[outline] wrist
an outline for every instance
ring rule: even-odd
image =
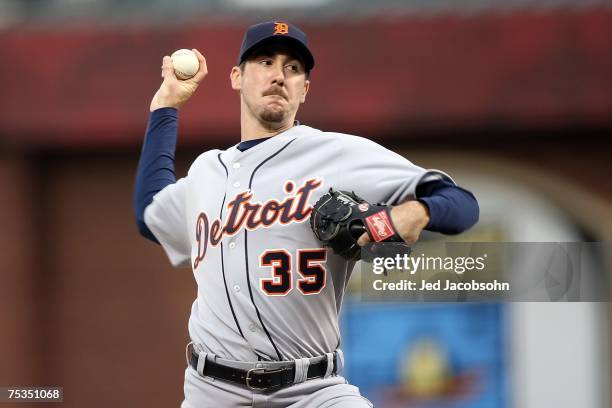
[[[160,109],[169,108],[177,110],[180,108],[179,104],[174,103],[167,101],[153,101],[150,105],[150,112],[153,112]]]
[[[420,233],[426,226],[429,222],[429,214],[428,207],[422,203],[418,201],[411,200],[406,202],[391,209],[391,218],[397,233],[408,243],[416,242]]]
[[[419,208],[421,209],[421,214],[422,228],[424,228],[429,224],[431,217],[430,213],[429,208],[426,203],[419,200],[415,201],[414,200],[415,205]]]
[[[150,105],[150,111],[152,112],[155,110],[162,108],[168,108],[179,109],[185,103],[186,99],[182,99],[176,95],[161,87],[155,94],[152,99]]]

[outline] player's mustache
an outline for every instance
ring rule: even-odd
[[[287,96],[281,87],[272,87],[265,91],[264,90],[263,96],[277,95],[282,97],[287,100]]]

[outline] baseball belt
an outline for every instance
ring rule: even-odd
[[[297,361],[310,360],[316,360],[313,363],[308,365],[305,376],[296,381],[296,361],[286,361],[287,365],[276,366],[273,368],[256,367],[258,363],[252,363],[252,368],[248,369],[242,369],[233,367],[226,365],[207,357],[206,353],[199,354],[195,347],[188,347],[188,358],[190,366],[201,375],[211,377],[246,387],[253,390],[264,391],[262,392],[277,390],[305,380],[317,378],[323,378],[327,375],[336,374],[338,366],[338,352],[330,353],[334,355],[331,359],[323,355],[322,358],[302,359]],[[200,357],[204,357],[203,367],[199,367]],[[328,373],[328,361],[333,365]]]

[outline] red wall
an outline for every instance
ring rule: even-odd
[[[313,72],[311,94],[299,117],[305,122],[323,128],[333,124],[335,129],[381,137],[389,132],[413,134],[423,130],[444,131],[460,129],[478,129],[489,126],[519,128],[528,127],[607,126],[612,113],[612,10],[603,8],[544,12],[525,11],[502,14],[487,13],[463,17],[446,15],[346,22],[300,23],[310,37],[317,64]],[[93,28],[22,28],[0,32],[0,77],[4,80],[0,104],[0,143],[15,145],[135,146],[140,142],[146,122],[149,101],[159,83],[161,57],[178,48],[200,48],[207,58],[210,73],[193,101],[184,110],[181,125],[182,143],[221,142],[235,143],[238,131],[238,98],[230,88],[228,74],[236,59],[245,23],[208,23],[183,27]]]

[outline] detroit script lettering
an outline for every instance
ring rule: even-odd
[[[263,227],[269,227],[276,223],[284,225],[294,222],[301,222],[308,218],[312,210],[312,206],[308,204],[311,194],[322,185],[322,181],[319,177],[308,180],[293,193],[295,187],[293,182],[287,181],[283,188],[288,195],[282,202],[273,199],[263,202],[252,202],[253,193],[247,191],[237,194],[226,206],[228,213],[225,224],[221,226],[222,222],[218,217],[210,223],[206,212],[200,212],[196,222],[196,229],[197,255],[192,266],[195,270],[205,257],[209,244],[213,247],[217,246],[223,238],[235,235],[243,228],[253,230]]]

